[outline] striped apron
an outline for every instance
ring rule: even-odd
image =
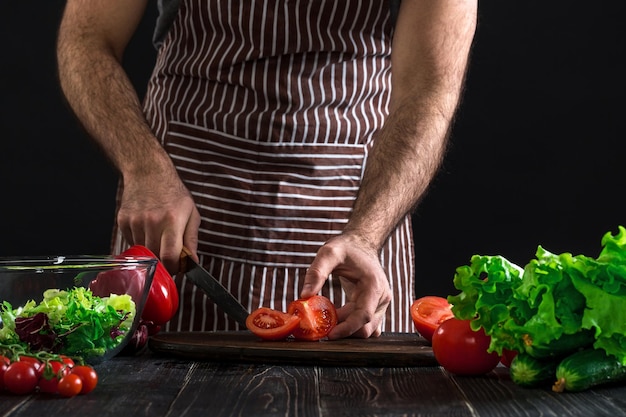
[[[392,32],[388,0],[181,0],[179,11],[159,51],[145,101],[146,116],[194,198],[201,215],[198,254],[202,264],[251,311],[261,306],[283,310],[298,296],[306,271],[320,246],[329,238],[340,233],[347,222],[360,182],[368,151],[388,112],[390,81],[390,48]],[[414,266],[411,221],[408,215],[387,241],[380,256],[394,296],[383,326],[384,331],[412,332],[409,308],[413,295]],[[240,326],[226,316],[196,287],[182,275],[175,278],[181,295],[181,308],[164,330],[168,331],[236,330]],[[337,277],[331,276],[321,292],[339,306],[347,302]],[[118,250],[123,247],[121,236],[117,236]]]

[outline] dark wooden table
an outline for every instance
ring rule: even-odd
[[[225,362],[221,363],[183,358],[147,351],[137,356],[119,356],[96,366],[101,381],[92,393],[68,399],[42,394],[23,396],[0,394],[0,416],[34,416],[49,417],[92,416],[128,417],[137,416],[211,416],[301,416],[351,416],[560,416],[626,416],[626,385],[605,386],[580,393],[553,393],[548,389],[526,389],[518,387],[510,381],[507,368],[500,366],[487,375],[479,377],[454,377],[437,366],[384,367],[303,366]]]

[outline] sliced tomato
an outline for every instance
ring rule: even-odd
[[[265,307],[261,307],[250,314],[246,320],[246,327],[255,335],[265,340],[280,340],[285,339],[291,335],[298,327],[300,321],[299,317],[279,311]]]
[[[449,303],[446,298],[435,296],[425,296],[415,300],[412,304],[410,309],[410,313],[416,329],[419,334],[427,340],[432,343],[432,338],[435,331],[440,324],[446,320],[454,317]]]
[[[313,341],[322,339],[327,336],[337,323],[338,319],[336,309],[332,302],[327,298],[321,295],[317,295],[306,299],[299,299],[290,303],[288,307],[287,313],[297,316],[301,319],[297,329],[293,332],[293,336],[299,340],[306,340]]]

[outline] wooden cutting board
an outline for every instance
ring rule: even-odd
[[[308,365],[365,366],[383,366],[390,367],[413,366],[437,366],[430,344],[423,338],[416,334],[406,333],[388,333],[376,338],[361,339],[349,338],[332,341],[307,342],[294,340],[278,341],[264,341],[247,331],[222,331],[220,332],[165,332],[152,336],[149,341],[149,348],[155,352],[188,358],[213,361],[227,361]]]

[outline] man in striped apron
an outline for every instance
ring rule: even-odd
[[[147,6],[147,0],[68,0],[59,33],[58,54],[61,83],[70,105],[121,173],[114,252],[130,244],[144,244],[157,253],[170,271],[175,274],[183,244],[251,311],[262,306],[285,311],[290,300],[319,293],[328,296],[339,309],[340,322],[329,338],[378,336],[382,331],[412,332],[409,308],[414,292],[414,256],[410,215],[439,166],[461,90],[476,23],[476,0],[402,0],[396,21],[390,0],[201,0],[159,1],[161,13],[155,39],[159,52],[144,104],[140,103],[120,65],[125,48]],[[238,325],[217,309],[182,273],[175,276],[182,300],[180,311],[166,326],[166,331],[238,329]]]

